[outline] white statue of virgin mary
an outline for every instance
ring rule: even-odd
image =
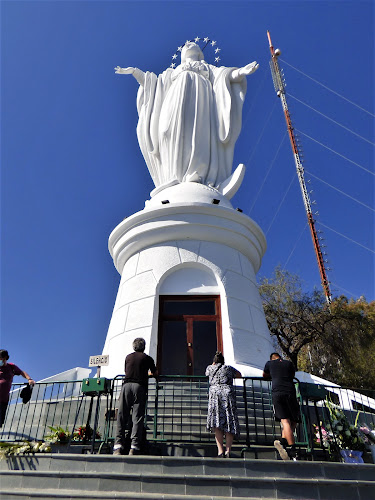
[[[174,68],[169,68],[158,76],[151,72],[145,72],[133,67],[124,68],[116,67],[115,72],[121,74],[132,74],[140,85],[137,98],[138,119],[137,134],[140,147],[157,191],[177,183],[186,182],[199,182],[218,189],[231,176],[234,148],[241,129],[242,109],[247,86],[246,77],[258,68],[256,61],[240,68],[217,67],[206,63],[200,47],[195,42],[187,42],[181,50],[181,64]]]

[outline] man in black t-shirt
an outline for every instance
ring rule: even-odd
[[[144,353],[146,343],[143,338],[136,338],[133,342],[133,346],[134,352],[128,355],[125,360],[125,379],[121,391],[119,401],[120,403],[117,418],[117,433],[113,450],[113,454],[118,455],[123,454],[126,428],[129,418],[130,412],[132,409],[132,420],[131,447],[129,455],[134,455],[140,453],[147,396],[148,382],[148,374],[150,370],[152,376],[156,376],[156,367],[153,359]]]
[[[300,419],[299,412],[299,405],[296,396],[294,381],[295,371],[293,363],[287,360],[283,360],[278,353],[272,353],[264,368],[263,377],[268,380],[272,380],[272,395],[275,417],[276,420],[281,422],[282,428],[282,439],[274,441],[274,445],[278,451],[283,460],[297,459],[297,455],[295,445],[294,431]],[[290,451],[285,449],[290,445]]]

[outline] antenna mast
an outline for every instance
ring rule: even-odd
[[[277,95],[281,100],[293,154],[304,205],[310,230],[318,265],[323,289],[327,303],[330,305],[332,300],[329,284],[326,273],[325,263],[321,249],[319,240],[315,226],[315,222],[311,208],[311,204],[304,179],[304,169],[302,163],[299,146],[296,139],[289,112],[286,98],[285,81],[278,63],[278,58],[282,52],[278,49],[274,50],[269,31],[267,31],[271,56],[270,66],[274,85]]]

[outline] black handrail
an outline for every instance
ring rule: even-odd
[[[173,376],[159,376],[155,383],[151,383],[147,408],[147,419],[153,423],[147,438],[152,441],[165,441],[201,443],[213,442],[213,436],[206,429],[206,411],[208,400],[208,378],[201,376]],[[59,382],[39,382],[34,388],[31,400],[26,405],[22,404],[19,393],[24,384],[14,384],[4,426],[0,430],[0,440],[13,441],[27,439],[41,440],[49,431],[49,426],[73,427],[85,424],[88,416],[88,405],[82,400],[81,381],[61,381]],[[238,443],[248,446],[271,444],[279,431],[273,415],[271,403],[272,397],[270,383],[259,377],[244,377],[237,387],[237,398],[242,426],[241,436]],[[375,424],[375,392],[367,395],[353,389],[321,384],[332,398],[336,399],[352,424],[360,411],[360,421],[368,425]],[[316,401],[302,396],[300,388],[307,388],[296,379],[297,393],[302,410],[301,414],[302,418],[297,441],[300,446],[304,446],[308,449],[314,448],[314,433],[312,427],[313,423],[318,424],[328,418],[324,400]],[[99,428],[104,429],[103,437],[100,442],[110,443],[113,439],[114,429],[112,417],[116,406],[116,400],[124,375],[118,375],[111,380],[111,387],[106,408],[100,408],[96,414]],[[80,408],[79,421],[73,422]]]

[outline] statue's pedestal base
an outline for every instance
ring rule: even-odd
[[[132,341],[138,336],[146,339],[146,350],[156,361],[158,350],[159,296],[188,295],[203,295],[220,296],[222,346],[226,363],[238,368],[244,376],[260,376],[264,365],[273,349],[257,287],[255,275],[259,268],[266,245],[265,238],[259,227],[247,216],[234,210],[229,202],[215,190],[198,184],[188,183],[186,187],[174,186],[160,193],[146,203],[146,208],[121,222],[110,235],[109,246],[116,268],[122,276],[116,301],[103,352],[109,355],[109,366],[102,368],[102,376],[111,377],[124,373],[124,357],[132,351]]]

